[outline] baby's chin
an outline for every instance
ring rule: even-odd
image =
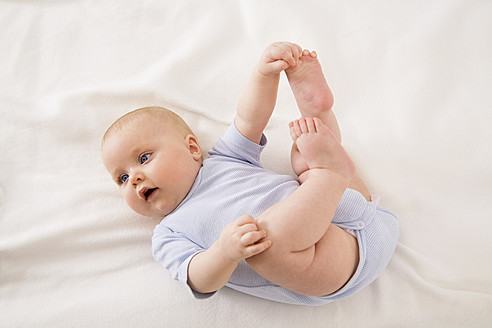
[[[165,216],[169,214],[164,211],[154,210],[146,210],[136,209],[132,208],[133,211],[138,214],[142,216],[154,219],[161,219],[165,217]]]
[[[132,203],[133,207],[127,203],[134,212],[145,217],[152,218],[157,218],[162,219],[169,214],[175,210],[179,205],[179,203],[173,204],[168,203],[170,202],[164,202],[157,199],[156,200],[142,204],[141,203],[133,204]]]
[[[161,211],[155,211],[157,212],[152,212],[148,213],[145,215],[141,213],[138,213],[152,219],[161,219],[168,215],[170,213],[159,212]]]

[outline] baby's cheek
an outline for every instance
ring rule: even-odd
[[[138,213],[141,211],[139,204],[138,199],[129,193],[123,193],[123,197],[127,205],[134,211]]]

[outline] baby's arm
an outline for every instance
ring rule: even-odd
[[[258,229],[255,220],[250,216],[246,215],[239,218],[225,227],[222,232],[219,238],[209,249],[194,256],[189,265],[188,270],[188,283],[193,290],[202,293],[206,293],[213,292],[221,288],[227,283],[240,261],[262,252],[271,246],[271,241],[267,240],[259,241],[266,237],[266,232]]]
[[[254,142],[259,143],[263,132],[271,116],[276,103],[280,73],[284,70],[291,66],[295,66],[302,54],[302,47],[292,43],[283,42],[279,43],[275,43],[267,47],[258,63],[248,84],[242,94],[238,103],[235,124],[237,128],[245,137]]]

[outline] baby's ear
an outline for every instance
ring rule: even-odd
[[[187,145],[190,150],[190,152],[195,160],[198,160],[202,158],[202,151],[200,146],[196,137],[192,135],[187,135],[186,140]]]

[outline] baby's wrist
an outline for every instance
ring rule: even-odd
[[[274,79],[280,76],[280,72],[269,72],[268,67],[267,69],[267,64],[261,62],[257,64],[255,71],[256,75],[262,78],[270,79]]]
[[[211,250],[213,247],[215,254],[215,255],[219,260],[223,262],[227,262],[229,264],[238,264],[241,259],[237,259],[232,255],[230,254],[231,248],[226,245],[223,243],[221,243],[220,239],[212,245]]]
[[[353,175],[353,174],[346,170],[342,169],[331,168],[319,167],[309,168],[309,177],[323,178],[323,177],[332,179],[335,178],[337,179],[350,181]]]

